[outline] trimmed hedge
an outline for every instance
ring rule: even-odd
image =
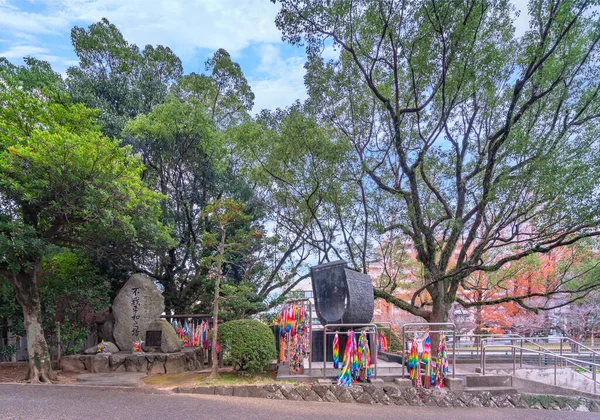
[[[224,362],[232,364],[240,369],[253,373],[261,371],[277,358],[274,335],[268,326],[257,321],[244,319],[231,321],[219,325],[218,332],[219,341],[223,352]]]

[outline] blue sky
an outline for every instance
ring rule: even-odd
[[[268,0],[0,0],[0,57],[4,56],[16,64],[22,64],[22,57],[29,55],[49,61],[55,70],[62,73],[70,66],[77,63],[77,58],[73,52],[70,40],[70,30],[75,25],[85,27],[106,17],[119,28],[129,42],[137,44],[141,48],[148,44],[160,44],[170,47],[181,59],[186,73],[203,71],[205,61],[217,48],[225,48],[240,65],[256,96],[254,113],[266,108],[284,107],[306,96],[303,82],[305,57],[303,49],[284,44],[274,22],[279,7]],[[517,22],[517,29],[527,23],[524,12]],[[515,0],[517,7],[524,9],[525,0]]]

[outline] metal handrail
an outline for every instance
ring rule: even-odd
[[[495,337],[484,338],[481,345],[482,351],[482,357],[481,364],[483,368],[483,348],[485,344],[489,341],[505,340],[507,339],[511,340],[511,344],[515,340],[521,340],[521,346],[519,347],[520,351],[520,356],[519,361],[520,367],[522,367],[523,351],[524,347],[523,346],[523,342],[526,342],[535,346],[540,349],[547,351],[551,351],[548,349],[538,344],[526,337],[523,337],[517,334],[514,335],[517,337],[512,337],[504,338],[500,337],[494,338]],[[516,352],[513,356],[513,362],[515,361]],[[504,347],[511,347],[505,344]],[[496,345],[500,347],[503,345]]]
[[[415,333],[420,332],[424,332],[443,333],[447,331],[451,331],[453,340],[452,341],[452,377],[455,378],[456,368],[456,325],[452,322],[438,322],[436,323],[407,323],[403,325],[402,330],[402,336],[403,334],[402,343],[403,348],[402,353],[402,377],[404,377],[405,368],[404,370],[406,356],[407,352],[406,351],[407,342],[406,341],[406,327],[424,327],[428,330],[419,330],[411,331]],[[430,326],[443,326],[452,327],[452,330],[435,330],[430,328]]]
[[[482,341],[482,347],[484,342],[491,341],[510,339],[512,343],[513,339],[517,339],[521,341],[521,347],[523,346],[523,342],[534,345],[538,348],[548,352],[555,353],[552,349],[549,349],[535,342],[537,340],[548,339],[548,337],[524,337],[517,334],[513,334],[517,337],[494,337],[484,338]],[[600,356],[600,353],[599,353],[580,343],[568,337],[561,336],[563,337],[557,337],[560,341],[559,355],[563,355],[563,339],[585,348],[589,350],[589,355],[590,353],[595,361],[596,356]],[[520,367],[522,367],[522,349],[520,352]]]
[[[367,334],[375,334],[375,341],[378,337],[378,329],[376,324],[370,323],[368,324],[328,324],[324,325],[323,330],[324,353],[323,354],[323,378],[326,378],[326,369],[327,341],[327,334],[331,334],[338,333],[338,331],[332,331],[328,332],[327,329],[330,327],[350,327],[369,328],[373,328],[375,331],[368,331]],[[371,353],[374,362],[373,369],[373,377],[376,378],[377,376],[377,351]],[[344,334],[348,334],[348,331],[340,333]]]
[[[501,347],[505,348],[508,347],[512,349],[513,357],[513,376],[516,376],[516,359],[515,361],[516,350],[521,350],[521,364],[522,362],[522,354],[523,350],[532,353],[545,356],[549,355],[554,357],[554,385],[557,386],[557,361],[562,360],[570,362],[575,366],[582,369],[586,369],[585,366],[581,365],[581,360],[561,355],[544,348],[543,352],[537,350],[529,349],[520,346],[501,344],[487,344],[482,347],[482,375],[486,375],[486,361],[485,357],[487,349],[493,347]],[[591,366],[592,379],[593,383],[594,393],[597,393],[597,368],[600,367],[600,364],[596,363],[594,354],[592,362],[585,362],[585,365]]]

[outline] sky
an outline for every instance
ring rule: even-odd
[[[22,64],[22,58],[30,55],[50,62],[56,72],[64,73],[68,67],[77,64],[77,58],[73,51],[70,39],[70,29],[75,26],[85,27],[105,17],[119,28],[128,42],[136,44],[141,49],[148,44],[169,46],[182,60],[185,73],[203,71],[205,60],[219,48],[225,48],[240,65],[255,94],[254,112],[288,106],[298,99],[303,100],[306,96],[303,78],[305,57],[303,49],[284,43],[274,21],[279,8],[269,0],[0,0],[0,57],[5,57],[15,64]],[[523,11],[516,21],[517,33],[522,32],[527,24],[525,0],[514,0],[518,9]]]

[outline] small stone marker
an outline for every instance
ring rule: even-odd
[[[148,275],[138,273],[131,276],[117,295],[113,303],[112,308],[115,321],[113,333],[116,345],[122,350],[131,350],[134,341],[145,338],[149,324],[158,319],[164,310],[164,298],[152,279]]]
[[[147,326],[147,331],[146,340],[143,345],[144,351],[154,351],[158,350],[163,353],[172,353],[181,351],[183,347],[182,341],[176,334],[175,330],[169,322],[165,320],[155,320]],[[150,332],[150,338],[148,335]]]

